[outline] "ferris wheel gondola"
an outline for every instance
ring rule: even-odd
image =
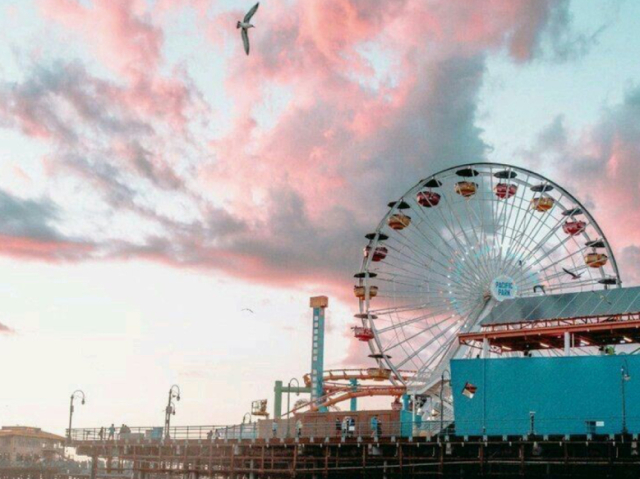
[[[368,234],[361,269],[356,275],[355,294],[359,301],[358,317],[362,323],[356,333],[359,340],[367,342],[380,367],[386,367],[392,372],[391,379],[405,384],[410,392],[422,393],[438,380],[453,357],[470,357],[474,352],[458,343],[456,335],[478,328],[480,322],[497,303],[515,297],[602,289],[620,286],[619,274],[613,253],[601,229],[586,208],[565,189],[539,174],[514,166],[489,163],[476,163],[444,170],[420,181],[397,200],[390,203],[388,212],[373,233]],[[408,369],[417,371],[408,379],[402,379],[399,371]]]

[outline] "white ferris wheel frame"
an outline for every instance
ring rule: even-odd
[[[519,291],[519,295],[530,296],[535,280],[531,280],[544,271],[544,280],[564,284],[561,280],[562,271],[558,272],[559,261],[572,260],[567,264],[577,272],[584,270],[589,272],[589,279],[566,284],[566,288],[595,290],[603,279],[615,277],[617,288],[621,285],[617,262],[606,236],[586,207],[563,187],[535,172],[516,166],[498,163],[479,162],[463,164],[440,171],[420,181],[394,202],[373,233],[367,235],[370,254],[364,256],[358,278],[358,286],[364,286],[365,296],[359,300],[359,313],[355,316],[362,320],[363,326],[371,329],[375,337],[367,343],[380,368],[387,366],[392,372],[391,380],[395,383],[404,383],[413,394],[422,393],[439,381],[451,358],[460,356],[463,349],[455,339],[459,332],[467,332],[477,327],[479,321],[496,302],[488,297],[483,304],[470,296],[476,285],[461,276],[454,286],[449,274],[446,278],[442,270],[452,266],[442,263],[447,256],[436,248],[445,247],[457,254],[461,261],[468,259],[473,271],[485,277],[495,274],[496,264],[490,264],[492,260],[501,261],[509,267],[500,273],[516,275],[527,289]],[[370,286],[381,283],[381,279],[376,277],[379,265],[388,264],[387,259],[377,263],[373,261],[373,253],[379,245],[389,246],[387,240],[393,238],[397,243],[402,232],[395,231],[388,226],[388,219],[401,211],[401,207],[424,220],[429,215],[439,215],[441,224],[448,228],[451,236],[448,243],[439,232],[440,245],[434,243],[424,230],[420,232],[426,242],[431,244],[438,256],[423,252],[419,253],[440,268],[440,273],[431,268],[430,273],[449,283],[450,304],[455,304],[463,323],[447,339],[441,329],[442,321],[436,321],[412,336],[405,336],[403,343],[387,345],[382,337],[384,333],[418,323],[434,317],[443,311],[429,311],[427,315],[410,319],[411,323],[395,324],[383,328],[379,324],[379,319],[401,309],[376,310],[370,306],[375,299],[370,297]],[[595,269],[576,264],[576,259],[581,259],[589,248],[586,244],[571,254],[553,262],[538,271],[533,267],[553,255],[562,246],[568,251],[567,243],[571,237],[577,242],[577,237],[589,241],[602,240],[608,260],[607,266]],[[489,245],[481,243],[489,238],[487,230],[491,225],[484,223],[484,212],[481,219],[476,213],[475,219],[480,220],[481,232],[476,231],[469,203],[464,203],[469,216],[465,218],[456,217],[454,206],[460,206],[462,201],[488,201],[492,208],[491,213],[494,228],[492,238],[494,249],[497,241],[504,243],[507,238],[510,242],[505,258],[497,258]],[[441,194],[441,202],[427,211],[416,202],[416,194],[427,189],[426,184],[433,180],[445,182],[452,179],[456,181],[483,181],[482,190],[470,198],[464,198],[454,192],[451,184],[432,189]],[[432,344],[423,344],[410,360],[396,361],[386,353],[406,343],[431,329],[441,330],[441,335],[431,337]],[[543,188],[542,195],[554,198],[552,209],[545,213],[533,212],[525,198],[532,185],[547,185],[556,193],[550,194]],[[578,235],[560,239],[559,234],[565,221],[575,216],[565,213],[573,209],[580,209],[588,227]],[[438,344],[436,352],[432,356],[437,364],[423,363],[412,380],[403,379],[403,368],[422,352],[434,344]],[[500,199],[494,194],[493,187],[501,181],[518,186],[518,190],[512,198]],[[544,222],[551,219],[556,221],[529,251],[524,245],[527,240],[536,240],[543,230]],[[420,299],[423,304],[407,304],[407,308],[420,309],[434,298],[423,291]],[[474,249],[472,242],[487,253],[462,257],[462,250],[458,248]],[[397,249],[390,248],[388,257],[404,256],[404,267],[413,259]],[[493,175],[500,171],[514,172],[517,176],[499,180]],[[456,173],[466,169],[478,172],[478,176],[464,178]],[[559,243],[548,251],[544,250],[546,242],[556,237]],[[559,208],[561,219],[555,218],[549,213]],[[463,225],[468,218],[471,227],[468,231]],[[536,261],[524,267],[523,259]],[[496,229],[505,220],[504,232]],[[517,233],[521,233],[520,242],[515,242]],[[396,278],[410,273],[394,273]],[[554,267],[555,272],[548,274],[549,267]],[[506,237],[509,229],[514,237]],[[415,268],[418,262],[414,261],[410,266]],[[455,313],[445,320],[451,321]],[[525,228],[522,233],[516,226]],[[491,188],[486,188],[487,178]],[[513,206],[519,199],[520,205]],[[513,214],[517,215],[511,224]],[[518,265],[512,264],[518,258]],[[560,285],[556,290],[565,289]],[[445,209],[450,216],[445,217]],[[592,239],[590,232],[596,234]],[[441,288],[438,293],[443,297]],[[534,256],[544,253],[542,257]]]

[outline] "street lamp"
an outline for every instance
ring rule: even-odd
[[[71,437],[72,421],[74,410],[74,399],[79,396],[81,397],[81,404],[84,405],[86,401],[85,393],[81,390],[77,390],[72,393],[70,400],[70,404],[69,423],[68,436],[68,440],[71,441]]]
[[[165,410],[165,438],[169,439],[170,435],[169,431],[170,429],[170,425],[171,415],[175,415],[176,411],[175,405],[173,402],[173,398],[176,398],[177,401],[180,401],[180,390],[179,386],[174,384],[171,387],[168,394],[168,401],[167,406]]]
[[[291,378],[288,384],[287,391],[287,439],[290,435],[290,399],[291,385],[293,381],[295,381],[298,389],[300,386],[299,382],[296,377],[292,378]],[[299,396],[299,391],[296,391],[296,396]]]
[[[626,358],[623,360],[624,364],[621,368],[621,387],[622,409],[622,434],[627,434],[626,413],[626,382],[632,378],[628,373],[628,363]]]
[[[440,402],[440,432],[442,435],[444,428],[444,406],[443,395],[445,376],[445,372],[449,372],[449,380],[451,380],[451,373],[447,370],[445,369],[442,373],[441,377],[440,392],[439,396]]]

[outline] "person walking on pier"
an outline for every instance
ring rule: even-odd
[[[345,417],[342,422],[342,437],[343,439],[348,436],[349,429],[350,419],[349,417]]]
[[[108,439],[110,440],[114,440],[115,438],[115,426],[113,422],[112,424],[109,428],[109,435]]]
[[[276,420],[274,419],[272,423],[272,437],[275,438],[277,437],[277,433],[278,425]]]
[[[374,415],[371,419],[370,422],[371,429],[371,433],[373,437],[377,437],[379,436],[380,426],[378,417]]]
[[[339,437],[341,436],[342,424],[339,418],[336,418],[335,422],[335,426],[336,436]]]
[[[104,427],[101,427],[99,431],[98,436],[101,441],[104,440],[104,435],[105,431]]]
[[[296,434],[297,438],[300,438],[302,434],[302,429],[303,425],[301,420],[299,418],[296,423]]]
[[[356,424],[355,423],[355,418],[351,417],[349,419],[349,426],[348,424],[349,430],[349,436],[351,437],[355,437]]]

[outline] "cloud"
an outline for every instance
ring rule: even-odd
[[[589,206],[591,212],[614,248],[623,280],[628,283],[638,284],[640,269],[637,259],[638,239],[640,232],[640,217],[632,212],[640,210],[640,170],[637,165],[640,154],[640,86],[629,89],[621,103],[605,108],[598,122],[580,131],[569,130],[561,118],[557,118],[541,132],[534,147],[523,154],[531,165],[543,163],[557,169],[565,184],[581,201]]]
[[[119,0],[40,0],[42,14],[67,34],[80,40],[92,61],[63,58],[37,62],[25,68],[18,81],[0,83],[0,125],[20,132],[50,148],[44,161],[50,180],[55,183],[55,210],[34,210],[31,217],[7,235],[13,243],[0,243],[0,253],[30,252],[41,257],[61,255],[60,245],[67,245],[80,258],[145,259],[182,267],[220,270],[229,275],[271,284],[320,286],[347,299],[345,284],[359,265],[364,237],[384,213],[385,205],[427,174],[460,162],[484,160],[487,147],[476,124],[478,96],[484,77],[487,54],[504,52],[517,62],[532,61],[569,40],[571,27],[566,1],[494,0],[488,3],[358,0],[273,1],[259,11],[259,28],[251,31],[255,50],[248,58],[241,55],[236,29],[230,27],[228,35],[218,33],[209,47],[217,54],[230,47],[236,57],[225,64],[225,95],[234,108],[225,114],[223,134],[206,129],[212,111],[185,65],[170,65],[165,57],[166,27],[176,9],[196,9],[203,38],[211,42],[212,35],[202,18],[217,28],[244,13],[237,10],[209,18],[207,3],[196,0],[165,0],[155,3]],[[260,109],[274,96],[287,98],[266,120]]]
[[[16,333],[14,332],[16,331],[2,323],[0,323],[0,334],[8,335],[12,334]]]

